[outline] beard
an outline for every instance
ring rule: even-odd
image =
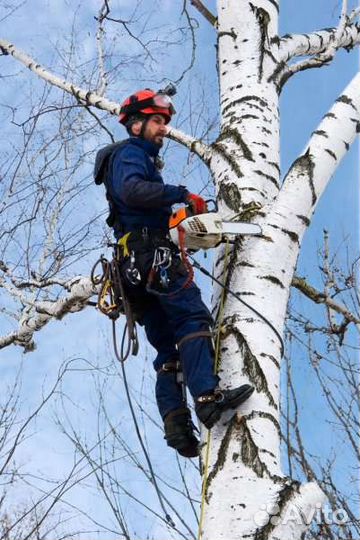
[[[161,148],[163,145],[163,136],[157,135],[156,135],[151,138],[151,142],[152,142],[157,146]]]

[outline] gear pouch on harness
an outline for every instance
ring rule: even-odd
[[[179,278],[188,276],[189,272],[185,267],[182,261],[178,250],[166,235],[162,232],[158,233],[153,231],[149,233],[139,232],[131,232],[122,247],[120,255],[120,270],[127,288],[129,295],[138,297],[139,295],[154,294],[168,294],[172,284],[176,283]],[[121,238],[119,244],[123,243]]]

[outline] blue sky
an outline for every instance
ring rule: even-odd
[[[48,325],[36,337],[38,347],[36,352],[24,356],[19,349],[11,348],[0,351],[2,383],[5,387],[23,364],[23,416],[39,402],[43,388],[50,387],[62,362],[71,359],[77,359],[73,364],[79,371],[66,376],[63,388],[67,410],[72,411],[74,422],[90,442],[97,428],[94,380],[88,362],[102,366],[109,408],[114,422],[120,422],[127,439],[134,438],[123,398],[123,391],[116,376],[117,366],[112,362],[110,323],[91,309]],[[284,89],[282,97],[282,168],[284,173],[305,146],[311,133],[359,67],[357,52],[340,52],[331,66],[298,75]],[[346,236],[354,253],[358,245],[359,185],[359,147],[357,142],[340,166],[327,192],[320,203],[312,225],[308,232],[299,262],[299,272],[308,276],[315,285],[321,282],[316,270],[316,251],[322,240],[321,229],[329,229],[331,241],[336,245]],[[46,65],[61,65],[61,40],[69,35],[74,7],[63,2],[27,1],[13,16],[10,24],[3,25],[0,35],[10,40]],[[65,474],[72,464],[72,447],[53,425],[55,414],[64,414],[58,396],[57,402],[50,405],[32,429],[33,435],[24,444],[18,458],[27,470],[40,473],[45,470],[55,477]],[[212,107],[208,120],[216,118],[216,82],[214,65],[215,35],[209,25],[194,13],[200,24],[197,34],[198,52],[195,68],[179,86],[178,104],[185,109],[191,95],[193,103],[205,99]],[[173,55],[171,62],[150,62],[147,71],[136,65],[131,70],[119,68],[113,72],[109,98],[119,101],[135,87],[152,82],[156,88],[166,78],[177,79],[181,72],[179,65],[190,48],[172,46],[163,53]],[[282,0],[281,32],[304,32],[335,25],[340,7],[339,2],[328,0],[304,1]],[[93,0],[82,5],[76,16],[77,37],[81,42],[77,75],[87,68],[95,53],[95,23],[93,17],[100,3]],[[177,181],[181,170],[189,186],[200,186],[207,173],[198,167],[196,159],[187,163],[187,153],[171,144],[166,172],[171,181]],[[8,79],[9,83],[0,87],[0,103],[10,103],[19,107],[19,116],[25,111],[24,97],[33,88],[35,93],[39,86],[34,76],[27,72],[19,79]],[[143,403],[156,415],[155,408],[151,403],[152,381],[143,381],[142,366],[146,349],[148,358],[144,361],[147,378],[152,378],[150,349],[142,345],[142,357],[128,361],[129,379],[137,389],[141,382]],[[181,482],[172,468],[172,456],[162,440],[159,444],[159,430],[147,429],[148,444],[153,450],[155,464],[166,478]],[[93,484],[88,492],[76,490],[67,497],[70,503],[79,503],[95,516],[104,517],[106,504]],[[150,21],[153,28],[157,22],[165,23],[174,15],[178,18],[180,10],[174,11],[174,1],[157,0],[151,7],[159,14]],[[124,479],[134,478],[136,492],[140,495],[147,489],[139,476],[119,466],[119,474]],[[10,124],[4,125],[0,136],[3,147],[14,137],[20,136]],[[160,533],[153,519],[143,525],[137,522],[137,534],[145,536],[145,532]],[[0,73],[18,73],[19,65],[1,57]],[[312,376],[304,366],[304,358],[298,357],[293,360],[300,377],[307,381]],[[90,203],[97,208],[104,207],[98,188],[90,189]],[[116,52],[120,58],[128,53],[129,41],[125,36],[117,46]],[[125,134],[113,117],[106,120],[120,140]],[[313,409],[304,409],[305,429],[311,432]],[[210,289],[207,279],[198,278],[205,297],[209,301]],[[177,115],[181,128],[191,130],[185,113]],[[128,13],[133,1],[117,2]],[[314,387],[301,387],[306,397],[310,397]],[[90,149],[100,142],[89,138],[86,143]],[[215,12],[215,0],[206,3]],[[155,495],[150,489],[149,498],[152,503]],[[15,495],[20,499],[24,497],[24,491]],[[329,438],[329,431],[324,428],[324,436]],[[110,533],[101,540],[114,538]],[[187,506],[184,512],[191,515]],[[87,260],[84,270],[90,265]]]

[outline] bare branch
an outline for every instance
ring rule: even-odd
[[[331,109],[324,117],[316,130],[313,134],[304,152],[292,165],[286,176],[277,200],[269,217],[270,222],[278,227],[288,229],[290,221],[292,223],[291,230],[299,243],[310,221],[316,205],[340,162],[349,149],[360,129],[360,96],[359,91],[360,77],[358,72]]]
[[[297,73],[306,69],[319,67],[332,61],[338,49],[343,48],[351,49],[356,44],[360,42],[360,29],[357,24],[351,26],[350,20],[347,14],[348,6],[348,0],[343,0],[341,13],[338,27],[329,31],[324,31],[328,33],[328,40],[321,39],[322,50],[317,51],[316,56],[310,59],[306,59],[290,66],[284,76],[285,80]],[[313,53],[307,52],[304,54],[308,55]],[[284,79],[281,84],[284,84]],[[310,45],[310,38],[309,40],[309,47]]]
[[[5,55],[10,55],[20,62],[44,80],[57,87],[74,96],[80,103],[93,106],[106,111],[113,115],[118,115],[120,112],[120,106],[118,103],[110,101],[96,93],[91,91],[87,91],[73,84],[66,81],[46,70],[32,58],[25,53],[14,47],[14,45],[0,38],[0,51]]]
[[[285,36],[280,40],[278,56],[280,62],[285,62],[299,56],[309,56],[322,54],[326,50],[333,44],[338,28],[327,29],[308,34],[293,34],[289,36]],[[350,49],[360,43],[360,27],[356,24],[352,24],[348,23],[343,30],[341,37],[338,37],[337,44],[337,49],[341,48]]]
[[[105,0],[99,11],[98,18],[98,29],[96,34],[96,38],[98,54],[99,72],[100,82],[99,86],[97,90],[98,95],[103,96],[105,95],[108,83],[107,78],[105,67],[104,38],[105,31],[104,26],[104,21],[109,13],[110,11],[109,6],[107,0]]]
[[[327,294],[318,290],[308,283],[304,277],[294,276],[292,282],[292,286],[299,290],[302,294],[311,300],[318,304],[325,304],[331,309],[342,315],[347,321],[352,322],[356,325],[360,332],[360,319],[357,317],[346,308],[346,306],[335,301]]]
[[[181,144],[200,157],[205,164],[208,164],[211,156],[211,148],[206,144],[201,141],[190,136],[176,129],[169,126],[167,136],[171,139]]]
[[[201,0],[190,0],[191,4],[192,5],[199,11],[210,24],[216,28],[217,26],[217,17],[214,16],[203,3]]]
[[[24,347],[25,351],[29,351],[34,349],[33,334],[41,329],[52,319],[61,319],[65,314],[80,311],[86,307],[88,300],[96,291],[90,279],[85,277],[75,277],[69,284],[71,293],[64,298],[56,301],[43,301],[35,302],[23,310],[23,314],[19,323],[19,328],[17,331],[0,338],[0,349],[5,347],[13,343]]]

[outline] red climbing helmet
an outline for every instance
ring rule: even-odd
[[[160,114],[164,116],[166,121],[166,124],[170,122],[172,115],[176,112],[172,103],[171,96],[177,91],[171,84],[164,90],[160,90],[156,92],[150,89],[141,90],[131,95],[122,103],[120,112],[119,121],[121,124],[126,125],[130,116],[139,113],[147,115],[156,114]]]

